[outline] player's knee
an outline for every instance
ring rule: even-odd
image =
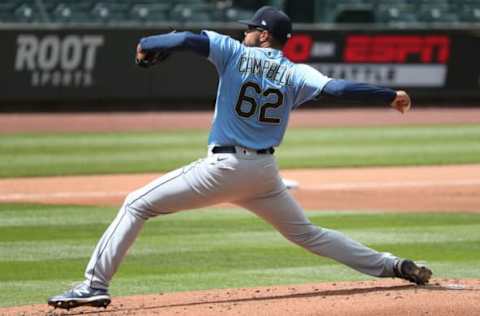
[[[313,227],[313,224],[312,226],[306,227],[306,229],[294,231],[287,234],[284,234],[287,239],[294,243],[307,248],[313,244],[315,244],[321,237],[321,230],[317,227]]]
[[[142,218],[146,220],[147,219],[154,216],[155,214],[153,213],[149,204],[143,197],[136,192],[131,192],[133,193],[128,194],[124,202],[124,206],[127,211],[134,215]]]

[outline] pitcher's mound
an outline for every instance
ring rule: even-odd
[[[435,279],[427,286],[417,286],[400,280],[386,279],[375,281],[345,282],[235,289],[227,289],[191,292],[183,292],[124,297],[114,297],[111,305],[106,309],[80,308],[69,311],[55,310],[44,304],[0,309],[1,315],[196,315],[243,315],[247,316],[256,315],[374,315],[437,315],[480,315],[480,280],[457,280]]]

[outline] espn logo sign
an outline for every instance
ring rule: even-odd
[[[90,86],[94,83],[91,72],[94,68],[98,49],[104,42],[103,36],[97,35],[69,35],[62,37],[55,35],[47,35],[42,37],[32,34],[22,34],[17,37],[17,50],[15,60],[15,71],[27,71],[31,73],[31,82],[32,86],[67,86],[81,87]]]
[[[294,62],[305,62],[312,58],[331,58],[335,56],[336,52],[336,44],[331,41],[314,41],[311,35],[305,34],[294,34],[287,42],[283,49],[283,52],[287,58]]]
[[[352,35],[346,37],[346,47],[345,45],[343,60],[348,63],[426,63],[447,64],[450,54],[450,40],[448,36],[438,35],[427,36],[415,35]]]

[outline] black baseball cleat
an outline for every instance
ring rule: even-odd
[[[62,294],[48,298],[48,305],[52,306],[56,308],[69,309],[81,306],[103,307],[105,308],[111,303],[111,298],[107,290],[99,289],[94,289],[83,283],[81,283],[68,291]]]
[[[418,285],[424,285],[429,282],[429,280],[433,272],[424,265],[417,265],[414,261],[407,259],[402,259],[404,260],[399,260],[395,262],[394,267],[394,272],[397,277],[407,280]]]

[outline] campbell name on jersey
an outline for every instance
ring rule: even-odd
[[[246,52],[240,56],[238,65],[238,69],[241,74],[249,74],[257,76],[262,76],[280,85],[287,85],[291,84],[293,69],[290,64],[281,64],[272,60],[261,58],[257,58],[253,55],[250,55]]]

